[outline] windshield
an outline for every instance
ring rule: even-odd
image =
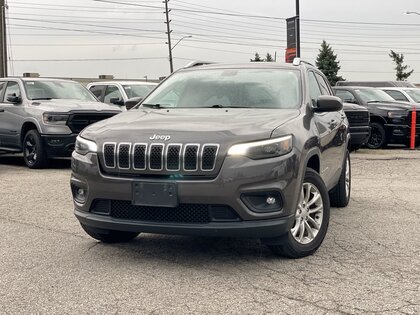
[[[132,84],[134,85],[123,85],[123,87],[126,93],[128,98],[141,97],[143,98],[151,91],[157,86],[155,85],[137,85]]]
[[[355,90],[355,91],[363,101],[367,103],[372,102],[395,102],[395,100],[385,92],[381,90],[372,88],[366,88],[362,89],[359,89]]]
[[[143,106],[153,105],[157,107],[195,108],[214,107],[271,108],[297,108],[300,104],[300,74],[299,70],[279,69],[213,69],[209,70],[195,70],[176,73],[158,87],[143,101]]]
[[[415,102],[420,103],[420,89],[414,90],[407,90],[409,89],[405,90],[405,91]]]
[[[68,81],[40,81],[24,81],[24,84],[28,98],[32,100],[59,99],[71,99],[85,101],[93,101],[97,102],[97,99],[85,88],[80,84],[76,82]]]

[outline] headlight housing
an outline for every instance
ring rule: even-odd
[[[66,125],[69,115],[65,114],[58,114],[48,113],[44,113],[43,116],[43,121],[45,124],[58,125]]]
[[[388,118],[401,118],[406,117],[408,113],[407,112],[407,111],[402,110],[399,110],[395,111],[389,111],[388,114]]]
[[[260,141],[240,144],[234,145],[229,149],[228,154],[230,156],[245,156],[252,159],[260,159],[277,157],[291,152],[293,146],[292,143],[292,136],[288,135],[283,137]]]
[[[85,155],[90,152],[92,153],[96,153],[97,151],[97,144],[93,141],[85,139],[79,136],[76,139],[75,148],[75,152],[82,155]]]

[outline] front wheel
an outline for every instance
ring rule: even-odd
[[[120,243],[127,242],[137,237],[140,233],[133,232],[129,232],[110,230],[101,230],[93,229],[88,226],[81,224],[82,227],[85,232],[91,237],[104,243]]]
[[[376,122],[372,122],[370,125],[371,129],[370,136],[368,141],[366,145],[369,149],[379,149],[385,147],[387,143],[385,127],[381,124]]]
[[[299,258],[311,255],[318,249],[326,235],[329,223],[330,211],[330,206],[328,194],[325,184],[317,172],[308,168],[306,172],[302,186],[298,205],[296,210],[294,223],[290,231],[281,238],[278,245],[268,245],[275,254],[291,258]]]
[[[32,130],[28,131],[25,135],[23,141],[23,155],[25,163],[29,168],[34,169],[38,169],[43,168],[46,164],[48,159],[46,151],[40,135],[37,130]]]

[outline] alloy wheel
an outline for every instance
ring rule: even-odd
[[[35,139],[33,135],[28,135],[26,138],[25,144],[25,148],[24,152],[26,159],[29,164],[33,164],[36,162],[37,158],[37,144]]]
[[[300,198],[295,217],[295,221],[291,233],[294,239],[299,243],[305,245],[313,241],[317,235],[321,227],[323,219],[323,204],[322,197],[318,188],[314,184],[306,182],[302,186]]]

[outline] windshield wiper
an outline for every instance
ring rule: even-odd
[[[232,106],[226,105],[214,104],[216,105],[206,106],[201,108],[248,108],[250,107],[240,106]],[[199,106],[198,108],[200,108]]]
[[[370,101],[367,101],[367,103],[376,103],[385,102],[383,101],[374,100]]]
[[[33,98],[30,100],[52,100],[52,98],[48,97],[41,97],[37,98]]]

